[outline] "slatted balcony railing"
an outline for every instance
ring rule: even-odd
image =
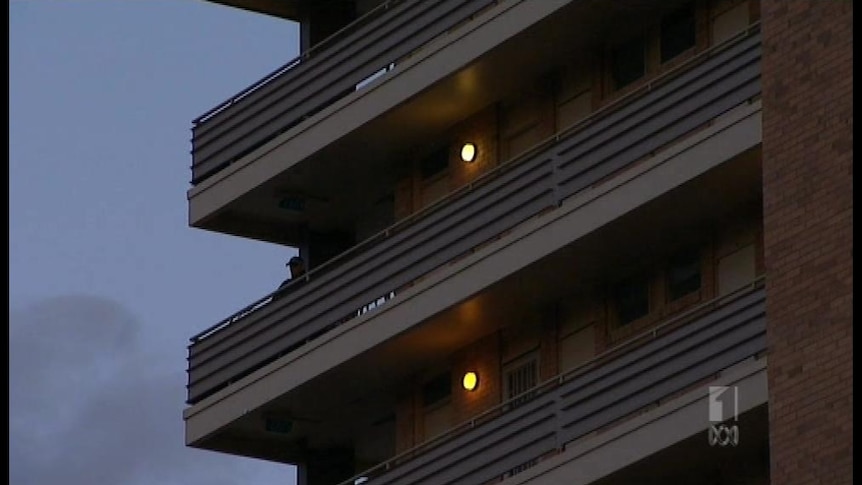
[[[543,384],[531,391],[533,398],[513,408],[504,403],[420,446],[405,452],[341,484],[348,485],[364,477],[370,485],[397,485],[483,483],[515,474],[535,464],[544,456],[562,451],[568,443],[614,423],[654,403],[690,389],[731,366],[762,353],[766,348],[765,290],[760,279],[735,293],[706,303],[669,320],[598,357]]]
[[[432,40],[495,2],[497,0],[388,0],[319,45],[288,63],[192,122],[192,184],[197,184],[316,112],[354,91],[357,85],[391,64],[413,53]]]
[[[270,294],[191,339],[188,361],[188,401],[191,405],[356,314],[358,308],[392,293],[547,209],[559,206],[564,200],[712,120],[760,94],[760,65],[761,49],[759,29],[755,26],[736,40],[706,52],[610,108],[595,114],[569,131],[559,135],[410,218],[399,223],[308,274],[302,280],[291,285],[291,292],[275,301]]]

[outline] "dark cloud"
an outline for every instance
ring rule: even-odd
[[[176,362],[177,371],[164,371],[165,366],[155,365],[153,349],[146,349],[141,334],[144,328],[128,311],[115,302],[88,296],[70,296],[50,299],[10,313],[10,484],[15,485],[207,484],[221,485],[254,483],[256,461],[186,448],[183,443],[182,405],[184,396],[183,361]],[[286,466],[277,482],[261,481],[256,483],[287,483],[291,474]]]

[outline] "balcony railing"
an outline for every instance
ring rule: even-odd
[[[514,474],[535,464],[543,457],[564,450],[568,443],[621,420],[650,405],[690,389],[731,366],[765,351],[766,315],[764,281],[760,279],[734,293],[708,302],[669,320],[569,371],[529,391],[530,399],[513,408],[512,403],[522,399],[518,396],[435,438],[431,441],[403,453],[340,484],[349,485],[362,477],[373,485],[484,483]]]
[[[548,208],[557,207],[562,201],[714,119],[719,115],[760,94],[760,30],[755,26],[734,41],[706,52],[567,131],[556,136],[414,216],[403,221],[327,263],[291,285],[289,293],[274,302],[270,294],[193,338],[189,348],[188,403],[196,402],[352,317],[364,305],[397,291]]]
[[[497,0],[388,0],[329,39],[324,44],[301,55],[192,122],[192,184],[196,184],[320,110],[355,90],[356,86],[382,69],[413,53],[429,42],[488,6]]]

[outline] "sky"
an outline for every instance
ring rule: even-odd
[[[298,24],[197,0],[10,0],[9,96],[10,272],[10,484],[162,484],[166,485],[295,484],[294,467],[184,447],[183,443],[187,344],[190,337],[273,290],[288,275],[284,265],[293,249],[190,228],[187,223],[191,120],[298,55]]]

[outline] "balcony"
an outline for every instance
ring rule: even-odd
[[[691,392],[705,398],[705,385],[726,385],[720,379],[732,366],[752,358],[758,359],[765,352],[765,293],[761,279],[732,294],[703,304],[665,322],[578,367],[542,384],[524,396],[518,396],[418,447],[407,451],[341,484],[347,485],[362,477],[375,484],[460,483],[487,483],[515,475],[571,448],[586,448],[579,440],[611,429],[657,403],[664,403]],[[627,449],[626,455],[606,462],[621,468],[634,449]],[[700,408],[702,420],[695,431],[706,431],[706,404]],[[667,435],[677,434],[677,430],[664,430]],[[763,402],[750,402],[751,408]],[[747,437],[761,441],[762,437]]]
[[[473,252],[526,221],[563,206],[575,196],[704,127],[735,108],[745,105],[759,94],[760,35],[756,25],[734,41],[712,49],[539,146],[454,193],[442,201],[402,221],[307,274],[303,280],[293,283],[288,294],[276,300],[270,294],[193,338],[189,348],[188,403],[195,404],[223,388],[353,318],[400,297],[401,291],[447,264]]]
[[[603,34],[646,21],[654,23],[685,0],[675,0],[632,6],[624,2],[553,0],[534,2],[527,0],[499,0],[417,49],[414,53],[381,70],[344,96],[187,190],[190,226],[300,248],[308,246],[310,234],[342,233],[354,244],[393,223],[398,216],[385,205],[413,163],[426,156],[429,145],[450,143],[456,132],[482,111],[499,111],[501,122],[487,130],[515,129],[509,114],[524,110],[515,106],[523,93],[538,82],[560,82],[559,96],[569,96],[567,89],[579,89],[584,76],[603,76],[604,52],[612,41]],[[513,140],[518,149],[511,151],[509,138],[499,138],[499,157],[484,149],[490,158],[476,165],[500,163],[552,133],[541,129],[528,139]],[[561,99],[554,112],[541,115],[556,118],[554,131],[567,127],[583,114],[583,104],[567,104]],[[673,62],[654,67],[662,72],[690,55],[726,38],[714,36],[707,39],[703,28],[700,42]],[[591,95],[597,107],[620,94],[601,87],[597,81]],[[303,199],[302,209],[291,210],[289,200]],[[574,66],[576,58],[590,66]],[[738,22],[733,29],[744,29],[745,22]],[[325,42],[318,52],[329,52]]]
[[[356,90],[359,85],[380,71],[410,55],[429,42],[493,4],[497,0],[388,0],[327,39],[193,121],[192,152],[192,184],[196,185],[305,119]]]

